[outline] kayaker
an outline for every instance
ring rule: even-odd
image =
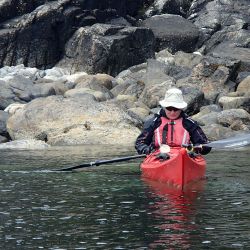
[[[171,147],[180,147],[185,144],[199,145],[199,147],[194,147],[195,152],[202,154],[207,154],[211,151],[210,147],[205,146],[203,145],[209,142],[205,134],[197,123],[189,117],[184,111],[187,105],[183,98],[182,91],[176,88],[172,88],[166,91],[165,98],[158,103],[162,106],[159,112],[150,119],[145,122],[143,129],[141,133],[137,138],[135,144],[136,151],[140,154],[150,154],[153,150],[157,150],[163,145],[167,145]]]

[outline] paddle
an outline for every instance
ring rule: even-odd
[[[240,135],[224,139],[216,141],[214,141],[203,145],[206,146],[211,147],[217,149],[222,149],[233,148],[242,147],[250,144],[250,134],[244,134]],[[94,166],[96,166],[113,163],[118,162],[126,161],[139,158],[143,158],[147,155],[143,154],[142,155],[126,156],[127,157],[116,158],[108,160],[97,160],[93,162],[85,163],[81,164],[81,165],[64,168],[56,170],[54,171],[72,171],[78,169]],[[192,145],[183,145],[183,147],[189,147]],[[194,147],[200,147],[200,145],[198,146],[191,146]]]
[[[214,148],[220,149],[227,148],[233,148],[242,147],[250,144],[250,134],[243,134],[239,135],[216,141],[211,142],[205,145]]]
[[[250,144],[250,134],[243,134],[235,136],[211,142],[206,144],[201,145],[211,147],[216,149],[220,149],[235,148],[242,147]],[[182,145],[185,147],[189,147],[191,145]],[[195,148],[196,147],[200,147],[200,145],[196,146],[192,146]]]
[[[69,167],[56,170],[54,171],[72,171],[78,169],[89,167],[102,165],[107,164],[118,162],[126,161],[139,158],[142,158],[146,156],[145,154],[141,154],[143,155],[125,156],[127,157],[116,158],[108,160],[97,160],[93,162],[85,163],[81,164],[81,165]]]

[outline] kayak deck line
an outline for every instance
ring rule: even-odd
[[[159,152],[155,152],[147,156],[145,160],[141,164],[141,169],[143,177],[151,179],[157,181],[170,184],[178,188],[183,190],[185,186],[192,182],[197,181],[205,177],[206,167],[206,162],[204,158],[200,155],[190,156],[185,148],[171,148],[170,154],[170,159],[163,161],[159,160],[156,156]]]

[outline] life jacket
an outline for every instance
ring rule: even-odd
[[[183,144],[188,144],[190,141],[190,137],[188,132],[183,126],[182,121],[183,123],[183,118],[180,118],[176,120],[171,120],[165,117],[161,117],[161,124],[154,132],[155,143],[155,147],[158,148],[163,144],[167,144],[171,147],[179,147]]]

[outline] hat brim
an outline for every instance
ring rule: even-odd
[[[180,109],[185,109],[187,107],[187,103],[185,102],[179,102],[181,103],[175,102],[169,102],[162,100],[163,101],[159,101],[159,103],[162,107],[166,108],[167,107],[174,107]]]

